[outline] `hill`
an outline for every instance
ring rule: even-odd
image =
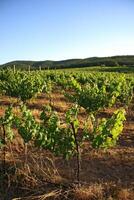
[[[72,59],[57,61],[45,60],[47,61],[26,61],[22,60],[9,62],[2,65],[0,67],[4,68],[16,66],[16,68],[20,68],[27,69],[30,65],[31,69],[37,69],[40,67],[43,69],[55,69],[70,68],[74,68],[96,66],[125,66],[133,66],[134,68],[134,55],[128,55],[126,56],[121,56],[103,57],[94,57],[82,59]]]

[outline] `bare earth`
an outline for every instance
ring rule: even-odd
[[[22,140],[17,133],[13,143],[8,145],[5,150],[5,154],[1,150],[1,173],[7,173],[0,181],[0,200],[9,200],[18,197],[25,199],[23,196],[27,196],[29,200],[33,198],[29,195],[34,195],[36,200],[41,195],[51,195],[43,199],[76,199],[80,200],[101,199],[106,199],[113,200],[113,199],[130,200],[134,200],[134,100],[128,109],[124,129],[116,147],[106,150],[95,150],[93,149],[85,143],[82,154],[81,163],[81,170],[80,177],[82,186],[78,189],[77,187],[72,188],[71,183],[76,181],[76,163],[75,157],[68,162],[59,157],[54,157],[51,153],[44,150],[39,150],[29,145],[28,161],[28,165],[25,170],[23,165],[24,157],[24,148]],[[65,112],[72,104],[66,100],[59,90],[53,92],[52,96],[53,106],[55,110],[59,113],[62,119]],[[41,94],[36,99],[32,100],[28,103],[28,106],[32,111],[37,120],[43,106],[44,105],[49,103],[49,99],[45,94]],[[0,103],[0,116],[2,116],[6,107],[12,102],[16,102],[16,99],[10,98],[3,96]],[[99,113],[98,117],[110,116],[116,108],[112,108]],[[85,113],[83,109],[80,115],[81,127],[85,117]],[[7,161],[4,164],[4,155]],[[13,104],[17,107],[17,102]],[[15,108],[15,112],[17,112],[17,108]]]

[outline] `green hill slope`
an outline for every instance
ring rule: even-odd
[[[104,57],[94,57],[83,59],[71,59],[59,61],[53,61],[49,60],[43,61],[14,61],[1,65],[2,68],[12,67],[14,64],[16,67],[17,68],[25,68],[23,69],[30,67],[35,69],[40,67],[43,69],[51,68],[51,69],[73,68],[96,66],[125,66],[133,66],[134,68],[134,56],[130,55],[126,56],[122,56]]]

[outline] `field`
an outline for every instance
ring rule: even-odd
[[[1,91],[0,102],[0,155],[0,200],[7,200],[18,199],[37,200],[51,199],[90,200],[133,200],[134,194],[134,94],[134,77],[133,70],[128,70],[126,66],[125,71],[114,68],[115,72],[103,68],[103,70],[99,68],[82,69],[33,71],[29,72],[24,71],[0,70],[0,93]]]

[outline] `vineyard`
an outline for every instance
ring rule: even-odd
[[[66,70],[50,70],[24,71],[18,70],[6,69],[0,71],[0,171],[0,200],[24,199],[31,200],[46,199],[103,200],[132,200],[134,195],[134,95],[134,73],[98,72]]]

